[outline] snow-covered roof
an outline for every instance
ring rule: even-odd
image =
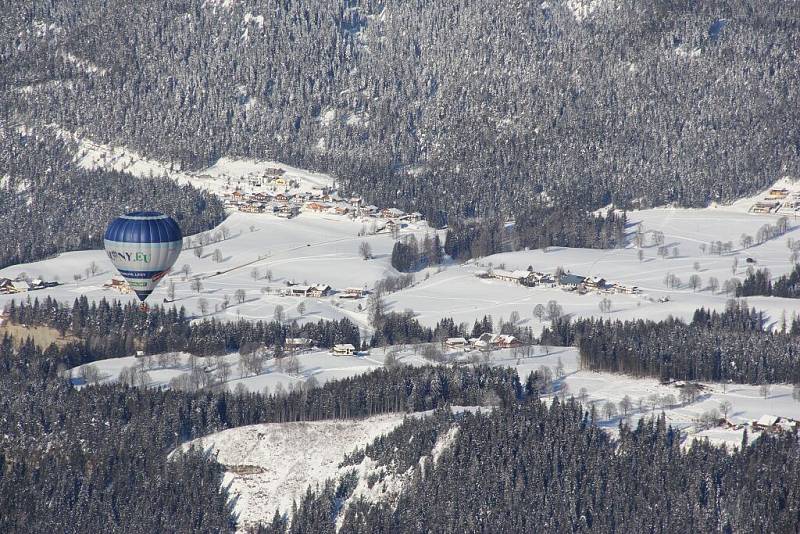
[[[337,344],[333,346],[334,351],[354,351],[355,347],[351,344]]]
[[[467,342],[466,338],[460,337],[454,337],[450,338],[446,338],[446,344],[454,345],[457,344],[466,344]]]
[[[760,417],[756,423],[758,425],[767,427],[775,425],[779,420],[780,418],[777,416],[765,414]]]
[[[16,280],[11,282],[11,284],[14,288],[14,289],[19,291],[22,290],[28,290],[31,286],[27,283],[29,282]]]

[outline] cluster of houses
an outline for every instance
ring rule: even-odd
[[[447,338],[444,343],[447,349],[467,351],[474,350],[487,351],[499,349],[512,348],[521,346],[522,342],[513,335],[489,333],[485,333],[478,337],[468,339],[461,337]]]
[[[800,192],[791,192],[785,188],[772,188],[766,193],[765,197],[755,203],[750,209],[751,213],[765,214],[776,213],[781,210],[800,211]]]
[[[33,280],[12,279],[0,277],[0,294],[9,294],[24,293],[30,291],[38,290],[47,288],[57,286],[59,282],[47,282],[37,278]]]
[[[249,188],[259,188],[263,186],[271,186],[272,190],[252,190],[244,191],[239,188],[223,195],[226,207],[248,213],[271,213],[280,217],[291,218],[304,211],[361,217],[381,218],[389,221],[387,228],[405,222],[418,222],[423,218],[420,212],[407,213],[397,208],[382,208],[372,205],[366,205],[361,197],[342,198],[334,191],[324,189],[290,192],[288,181],[279,174],[269,174],[262,177],[247,180]]]
[[[330,285],[322,283],[306,284],[298,284],[290,281],[286,287],[270,288],[267,291],[272,294],[281,296],[313,298],[319,298],[331,296],[335,294],[338,298],[345,299],[360,299],[367,295],[369,291],[360,287],[348,287],[338,291],[333,289]]]
[[[582,294],[591,291],[606,293],[614,293],[637,294],[641,291],[635,286],[627,286],[617,283],[611,283],[601,277],[587,277],[571,273],[550,274],[538,272],[531,270],[519,270],[509,271],[500,269],[489,271],[479,271],[475,273],[476,277],[487,279],[495,279],[530,287],[558,287],[567,291],[575,291]]]
[[[764,414],[759,419],[740,423],[734,423],[720,418],[720,423],[722,427],[734,430],[739,430],[746,429],[751,432],[762,432],[770,434],[784,432],[797,433],[800,429],[800,421],[790,418],[777,416],[768,414]]]

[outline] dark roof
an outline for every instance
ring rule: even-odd
[[[578,285],[584,282],[585,277],[577,275],[570,273],[563,273],[559,279],[559,283],[563,285]]]

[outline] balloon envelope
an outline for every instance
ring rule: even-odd
[[[170,217],[159,212],[145,211],[126,214],[112,221],[106,231],[104,238],[105,249],[111,261],[142,302],[147,298],[176,261],[182,247],[182,233],[177,223]]]

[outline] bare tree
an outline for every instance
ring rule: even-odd
[[[693,264],[693,269],[696,271],[700,271],[701,267],[699,261],[695,261]]]
[[[278,323],[283,322],[285,318],[285,314],[283,306],[279,304],[275,307],[273,315],[275,321],[280,322]]]
[[[544,317],[546,313],[545,307],[540,303],[535,306],[533,310],[533,315],[538,319],[541,321]]]
[[[186,280],[191,272],[191,268],[189,264],[185,264],[181,267],[181,271],[180,271],[183,275],[183,279]]]
[[[715,277],[710,277],[708,281],[708,286],[709,290],[713,293],[716,293],[719,289],[719,280]]]
[[[558,320],[563,314],[563,308],[554,300],[550,300],[547,304],[547,316],[550,320],[554,322]]]
[[[298,313],[301,317],[304,316],[306,309],[305,303],[301,301],[297,305],[296,309]]]
[[[242,304],[246,299],[246,294],[245,290],[240,288],[236,290],[234,295],[237,302],[237,303]]]
[[[372,259],[372,248],[370,244],[366,241],[362,241],[359,246],[359,252],[361,256],[364,260]]]
[[[627,418],[633,406],[633,403],[631,399],[628,395],[625,395],[619,403],[619,409],[622,414],[624,418]]]
[[[250,275],[254,281],[259,279],[260,273],[260,272],[258,268],[254,267],[251,271]]]
[[[729,411],[731,410],[732,406],[731,402],[725,400],[720,403],[719,408],[720,411],[725,419],[727,420]]]
[[[219,263],[223,261],[223,256],[221,250],[217,248],[218,249],[215,249],[212,255],[212,260],[217,263]]]
[[[221,226],[220,229],[222,236],[223,239],[227,239],[231,236],[229,228],[225,226]]]
[[[617,409],[614,403],[610,401],[606,401],[606,402],[603,406],[603,412],[606,418],[607,419],[611,419],[617,415]]]
[[[203,288],[203,284],[199,278],[193,278],[190,284],[191,289],[197,293],[201,292]]]
[[[175,297],[175,289],[176,289],[174,280],[170,280],[167,286],[167,294],[168,298],[170,301],[174,301]]]
[[[273,279],[273,273],[271,269],[267,269],[265,275],[265,277],[270,283]]]
[[[759,393],[764,399],[768,398],[771,391],[771,384],[764,382],[759,387]]]
[[[602,313],[610,313],[610,312],[612,308],[612,302],[608,297],[604,297],[599,303],[599,308]]]
[[[99,270],[99,267],[95,261],[92,261],[90,264],[89,268],[92,275],[92,276],[96,275]]]
[[[696,274],[692,274],[689,278],[689,286],[695,291],[696,291],[700,288],[702,284],[702,280],[700,276]]]
[[[230,305],[230,299],[229,295],[225,294],[224,296],[223,294],[222,304],[221,302],[222,309],[227,309]]]
[[[98,382],[100,375],[99,371],[95,365],[85,365],[80,368],[80,376],[86,384],[94,384]]]
[[[193,251],[194,255],[198,258],[201,258],[203,253],[203,249],[202,245],[199,245],[193,249]]]
[[[199,299],[198,300],[198,306],[200,310],[202,315],[206,315],[208,310],[208,306],[209,306],[208,302],[205,298],[201,298]]]
[[[642,262],[644,258],[644,252],[642,249],[638,249],[637,252],[637,257],[640,263],[641,262]]]

